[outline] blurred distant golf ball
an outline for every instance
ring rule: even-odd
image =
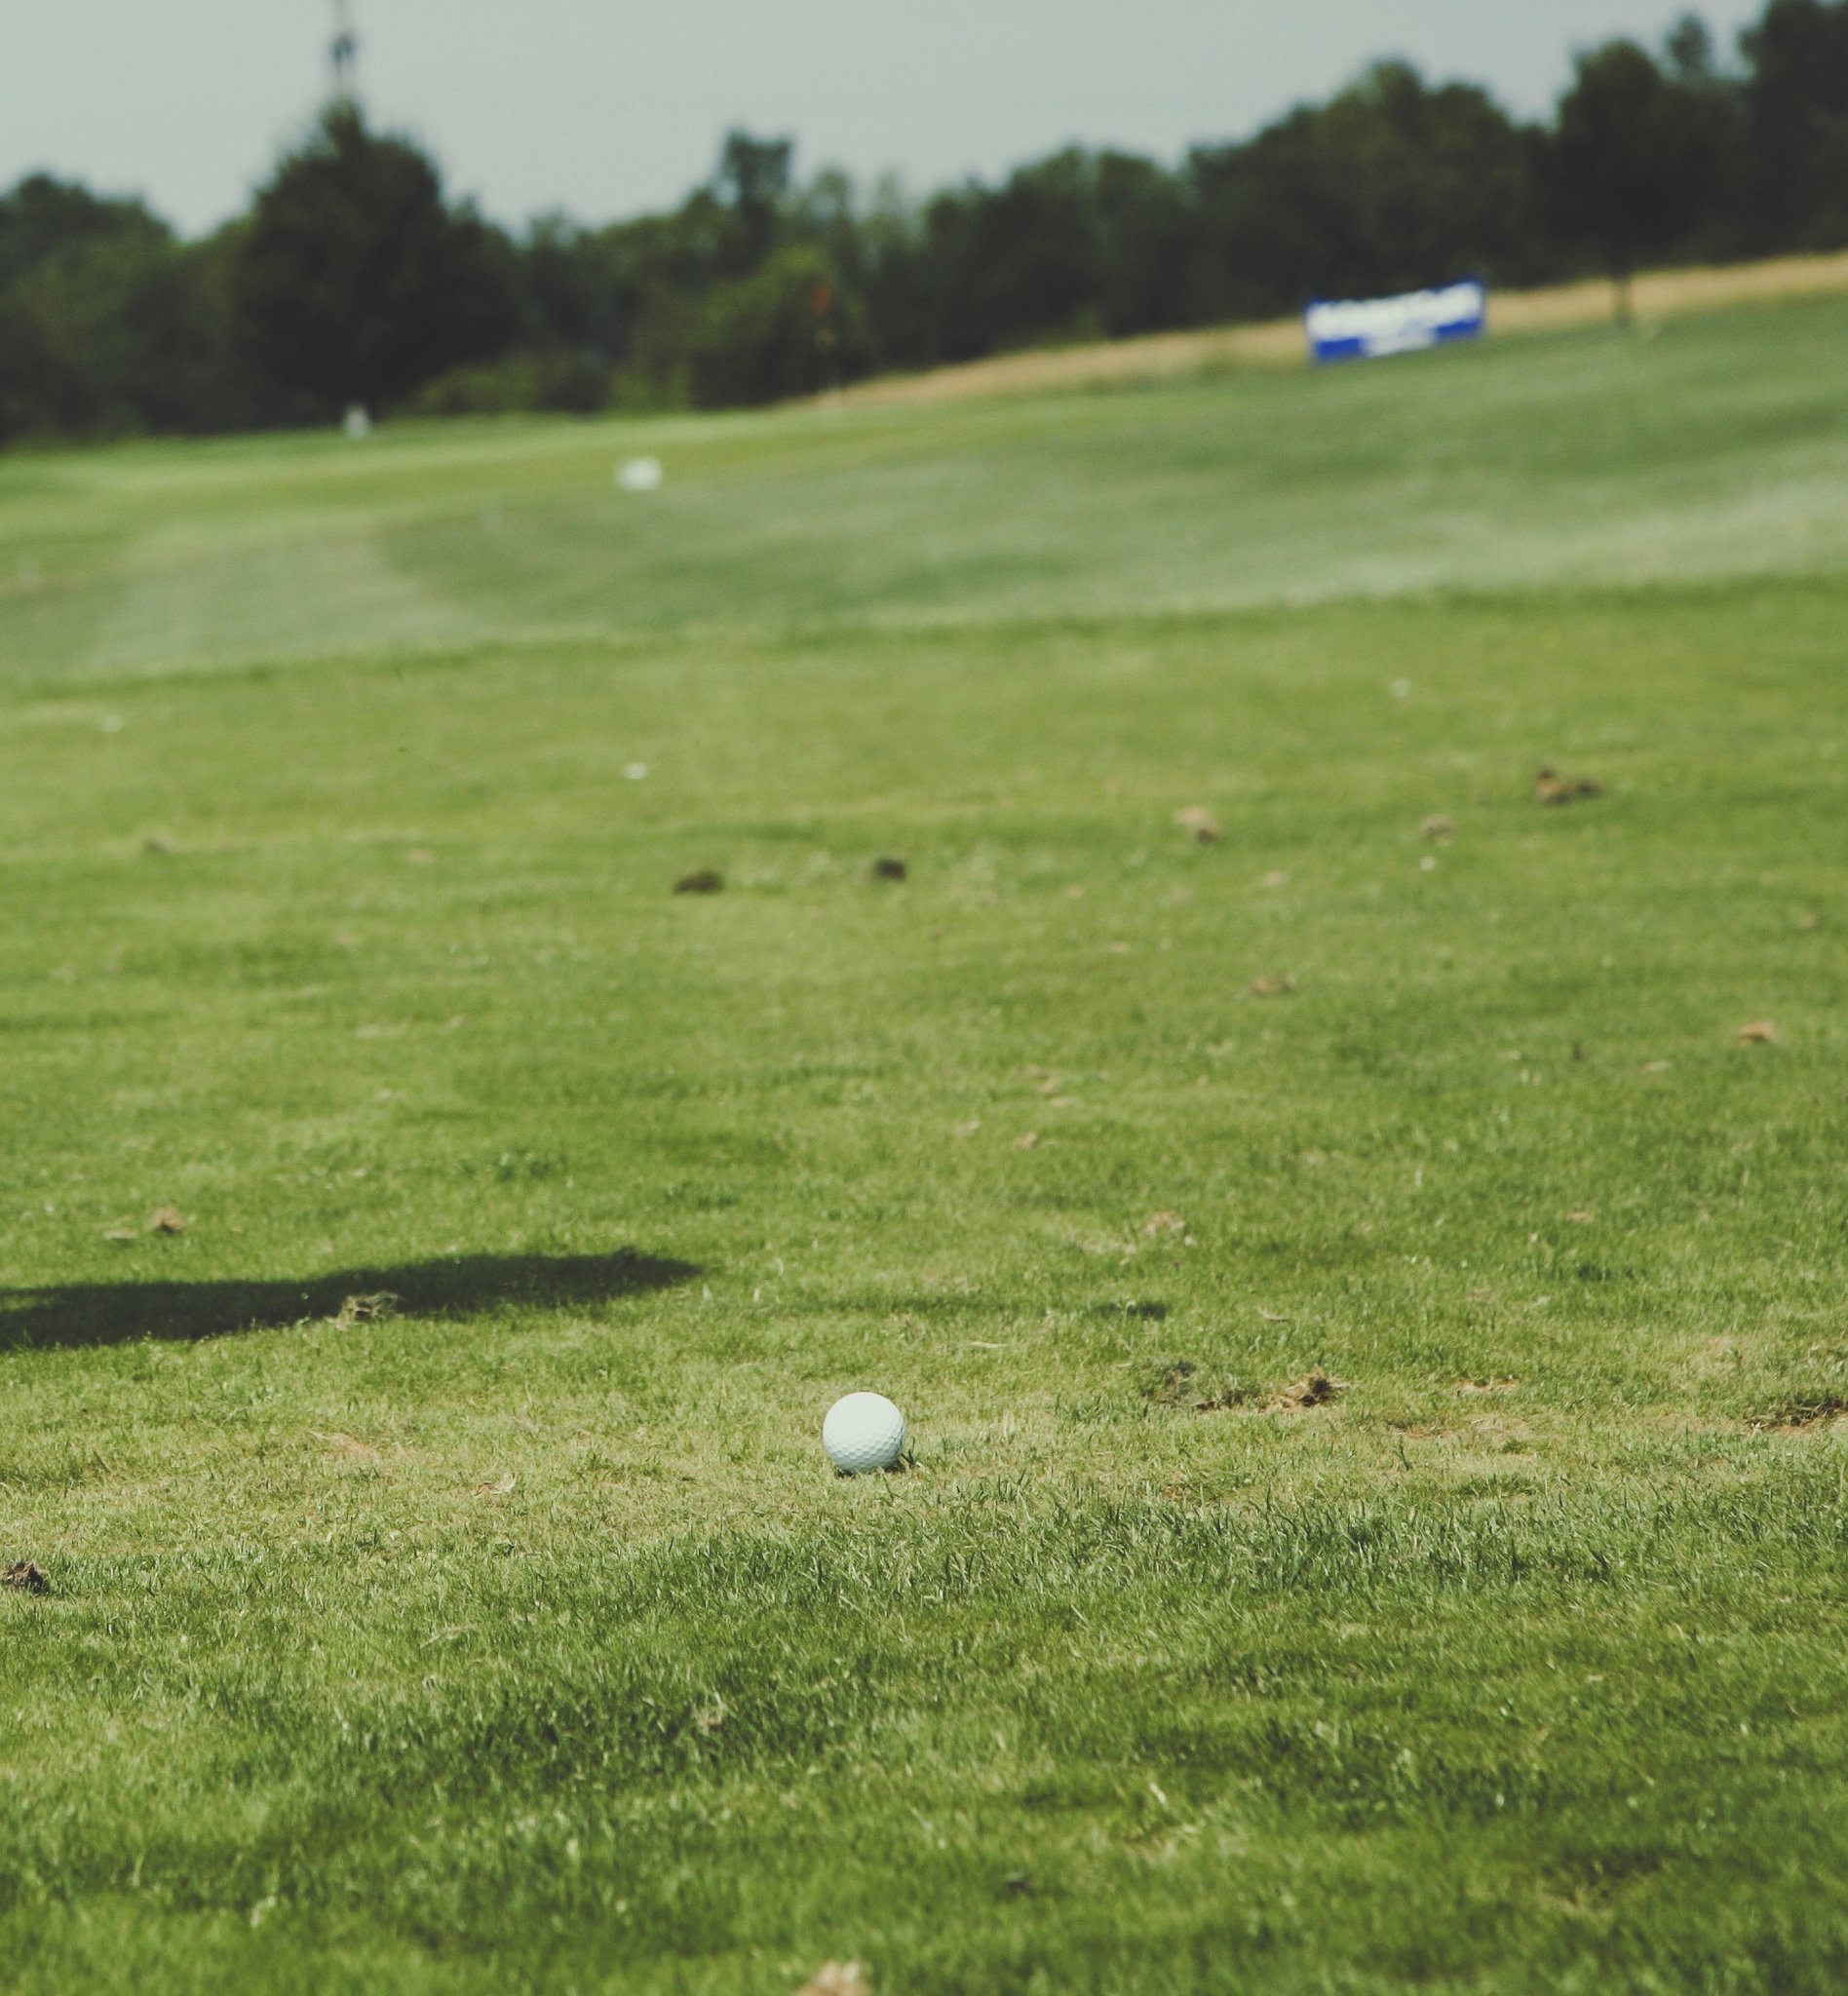
[[[622,462],[616,467],[615,481],[622,490],[632,493],[646,493],[659,489],[665,479],[664,467],[658,459],[651,457],[636,457]]]
[[[862,1391],[843,1397],[828,1411],[823,1427],[823,1445],[837,1471],[845,1475],[887,1469],[898,1463],[906,1442],[906,1426],[903,1413],[890,1400],[876,1393]]]

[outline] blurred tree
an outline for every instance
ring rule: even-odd
[[[1224,287],[1192,182],[1150,161],[1123,153],[1107,152],[1095,157],[1093,194],[1097,216],[1099,291],[1097,311],[1104,331],[1112,337],[1208,322],[1222,313]]]
[[[373,135],[356,106],[341,104],[328,108],[307,145],[285,160],[259,195],[238,253],[234,293],[251,350],[270,374],[332,408],[351,402],[378,404],[405,395],[451,365],[491,353],[517,329],[516,276],[510,245],[469,211],[446,208],[437,169],[405,139]]]
[[[723,140],[713,181],[713,192],[736,220],[739,236],[735,268],[741,272],[754,270],[770,253],[776,242],[779,212],[791,188],[794,146],[788,138],[761,139],[736,128]]]
[[[108,245],[126,250],[159,248],[173,243],[172,230],[136,200],[99,198],[81,186],[41,173],[27,176],[0,200],[0,293],[47,256],[84,245]]]
[[[136,202],[99,199],[83,188],[36,174],[0,199],[0,441],[20,436],[126,435],[146,431],[211,432],[285,421],[295,411],[248,363],[238,349],[228,291],[229,248],[236,227],[198,244],[180,244],[164,223]]]
[[[1698,16],[1682,15],[1654,55],[1624,41],[1585,54],[1550,129],[1521,125],[1472,85],[1433,85],[1404,61],[1378,63],[1326,102],[1298,107],[1245,141],[1196,149],[1177,171],[1133,154],[1067,149],[986,185],[971,181],[915,202],[890,179],[864,193],[834,170],[799,184],[789,139],[728,132],[709,179],[674,210],[598,228],[542,215],[516,241],[445,199],[435,166],[410,142],[370,133],[353,106],[334,107],[261,191],[252,212],[206,243],[182,244],[145,208],[36,174],[0,198],[0,437],[204,429],[321,418],[348,400],[406,400],[431,409],[650,407],[800,394],[875,367],[920,367],[1020,346],[1282,313],[1318,294],[1378,294],[1477,273],[1494,283],[1539,282],[1598,265],[1612,273],[1626,313],[1631,271],[1649,257],[1724,257],[1848,243],[1848,0],[1769,0],[1730,64]]]
[[[1632,317],[1632,279],[1640,259],[1666,252],[1688,234],[1716,187],[1722,139],[1713,105],[1704,89],[1669,75],[1636,43],[1619,39],[1577,58],[1574,83],[1560,103],[1547,166],[1556,217],[1567,234],[1595,245],[1615,287],[1617,316],[1626,324]]]
[[[1758,23],[1740,37],[1749,71],[1743,92],[1745,248],[1754,252],[1777,248],[1832,248],[1848,243],[1848,6],[1816,0],[1771,0]]]
[[[753,404],[816,394],[834,384],[836,367],[857,372],[866,338],[857,307],[839,293],[834,274],[815,247],[791,244],[750,276],[717,287],[709,294],[691,328],[688,345],[690,383],[695,403],[709,406]]]
[[[1099,245],[1092,160],[1075,148],[1018,171],[995,191],[973,185],[938,196],[924,211],[922,250],[928,266],[935,358],[952,361],[974,358],[1001,347],[1101,334]]]
[[[1245,144],[1196,151],[1188,162],[1224,287],[1222,310],[1256,316],[1293,310],[1312,297],[1363,295],[1420,288],[1472,273],[1506,280],[1546,276],[1549,262],[1536,226],[1535,135],[1518,126],[1482,91],[1466,84],[1430,87],[1410,64],[1379,63],[1326,105],[1300,108]]]
[[[1712,32],[1705,21],[1694,13],[1683,13],[1672,26],[1664,40],[1666,65],[1672,77],[1686,85],[1711,85],[1718,82],[1718,71]]]

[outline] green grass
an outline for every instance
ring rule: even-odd
[[[1848,1030],[1841,1012],[1848,816],[1848,306],[1829,303],[1309,376],[878,416],[438,430],[0,461],[0,1559],[38,1559],[53,1591],[0,1596],[0,1984],[22,1991],[789,1992],[828,1958],[859,1957],[875,1991],[1829,1991],[1848,1962]],[[837,1482],[817,1445],[828,1401],[860,1384],[893,1393],[914,1423],[908,1475]],[[1605,796],[1551,811],[1527,794],[1539,762],[1601,779]],[[646,447],[670,468],[656,500],[615,494],[609,466]],[[1319,1364],[1348,1384],[1331,1406],[1272,1411],[1278,1390]],[[1200,846],[1172,818],[1206,805],[1225,836]],[[669,892],[694,866],[724,871],[717,897]]]

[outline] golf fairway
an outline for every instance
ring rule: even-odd
[[[0,1980],[20,1991],[785,1992],[852,1958],[875,1992],[1830,1991],[1848,1972],[1848,1327],[1844,1327],[1848,867],[1848,302],[1826,301],[1308,373],[928,409],[425,429],[0,458],[0,1562],[35,1560],[50,1592],[0,1591]],[[820,1448],[823,1413],[857,1387],[905,1408],[906,1472],[837,1480]],[[644,452],[666,467],[658,493],[616,490],[612,467]],[[1542,765],[1602,790],[1558,807],[1534,798]]]

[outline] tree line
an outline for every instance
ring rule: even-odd
[[[373,131],[357,105],[331,105],[238,217],[205,239],[185,242],[143,205],[36,174],[0,197],[0,440],[225,431],[324,421],[350,405],[422,413],[743,405],[808,394],[876,371],[920,368],[1014,349],[1289,314],[1313,297],[1379,294],[1472,276],[1521,286],[1603,270],[1625,290],[1638,265],[1848,247],[1848,0],[1771,0],[1725,56],[1697,17],[1684,17],[1657,49],[1619,39],[1583,53],[1549,120],[1521,123],[1478,86],[1430,82],[1405,62],[1380,62],[1327,102],[1298,107],[1244,141],[1195,146],[1175,167],[1115,150],[1067,149],[987,185],[972,181],[914,201],[888,179],[866,190],[832,169],[799,178],[790,140],[730,134],[711,178],[674,211],[594,228],[555,213],[513,233],[446,196],[437,166],[409,139]]]

